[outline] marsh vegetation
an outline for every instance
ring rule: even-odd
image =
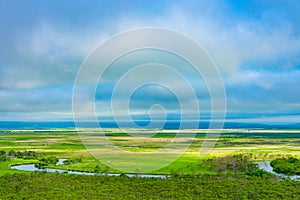
[[[123,174],[124,172],[109,168],[93,157],[82,143],[78,133],[69,129],[60,129],[56,130],[0,130],[0,182],[4,198],[24,199],[35,199],[42,197],[53,199],[57,199],[59,194],[60,199],[84,198],[96,199],[100,197],[113,199],[122,194],[122,198],[160,198],[164,199],[177,198],[192,198],[205,199],[210,198],[223,199],[280,198],[295,199],[299,197],[300,183],[289,180],[281,179],[257,167],[253,162],[258,161],[272,161],[272,167],[280,173],[286,173],[281,169],[289,169],[290,174],[298,173],[300,132],[296,130],[224,130],[215,146],[206,157],[200,159],[199,154],[206,132],[199,130],[195,138],[184,137],[180,138],[180,143],[191,142],[190,148],[177,160],[164,168],[151,172],[151,174],[167,175],[166,180],[154,178],[130,178],[125,176],[117,177],[105,176],[114,173]],[[79,133],[91,137],[108,137],[117,147],[130,152],[151,152],[161,149],[175,137],[176,132],[169,130],[163,130],[159,133],[149,138],[135,138],[123,133],[117,129],[107,129],[101,132],[87,129]],[[19,164],[33,164],[37,167],[95,173],[99,176],[82,176],[63,174],[47,174],[39,172],[29,172],[11,169],[10,166]],[[56,165],[57,161],[63,158],[62,165]],[[109,149],[100,147],[102,151],[109,153]],[[167,151],[175,151],[179,149],[167,149]],[[66,183],[66,187],[56,188]],[[237,191],[235,187],[243,187]],[[59,192],[51,194],[51,190]],[[10,183],[4,186],[4,182]]]

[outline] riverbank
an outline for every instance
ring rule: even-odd
[[[170,177],[170,175],[148,174],[137,174],[139,173],[134,174],[130,174],[110,173],[106,173],[86,172],[70,170],[65,170],[53,168],[49,168],[39,169],[34,165],[36,164],[22,164],[20,165],[14,165],[10,167],[11,169],[29,172],[42,172],[53,173],[72,174],[81,175],[96,176],[94,175],[103,176],[125,176],[129,177],[150,178],[166,178]],[[287,175],[281,174],[274,172],[272,166],[270,165],[270,161],[263,161],[259,162],[254,162],[258,167],[258,168],[270,173],[274,174],[280,178],[285,178],[297,181],[300,181],[300,176],[296,175]],[[63,161],[67,159],[59,159],[58,163],[55,165],[63,165]]]
[[[53,168],[49,168],[39,169],[34,165],[36,164],[20,164],[22,165],[17,165],[11,166],[11,169],[16,170],[24,171],[29,172],[42,172],[53,173],[70,174],[83,175],[96,176],[94,175],[103,176],[126,176],[130,177],[149,178],[165,178],[169,177],[168,175],[164,175],[146,174],[124,174],[110,173],[106,173],[86,172],[69,170],[65,170]],[[61,165],[61,163],[66,159],[59,159],[58,163],[55,165]]]
[[[270,161],[264,161],[260,162],[253,162],[258,165],[259,168],[275,175],[281,178],[286,178],[297,181],[300,181],[300,175],[288,175],[277,173],[273,170],[273,168],[270,163]]]

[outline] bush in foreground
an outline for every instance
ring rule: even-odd
[[[151,178],[130,178],[125,176],[119,177],[96,176],[71,175],[51,173],[32,173],[28,174],[21,174],[5,175],[0,177],[0,199],[300,199],[300,183],[295,181],[285,180],[279,181],[273,178],[255,177],[238,177],[223,175],[214,176],[210,175],[198,176],[187,176],[167,179]]]

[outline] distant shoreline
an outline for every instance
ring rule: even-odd
[[[0,121],[0,129],[8,129],[27,130],[36,129],[43,130],[59,128],[76,128],[74,121],[45,121],[41,122],[27,121]],[[283,129],[288,130],[300,129],[300,123],[282,124],[280,123],[276,124],[254,123],[227,122],[225,122],[223,129],[246,129],[277,130]],[[115,122],[111,122],[105,121],[107,122],[100,122],[101,128],[119,128],[120,125],[123,128],[132,128],[128,122],[122,122],[118,124]],[[179,129],[181,123],[177,121],[168,121],[162,129],[166,129],[175,130]],[[77,127],[84,128],[91,128],[91,122],[81,122],[78,124],[77,122]],[[209,129],[209,122],[204,122],[200,122],[198,128],[201,129]],[[148,124],[148,121],[139,121],[138,124],[142,128]],[[184,129],[187,129],[189,122],[185,122]],[[152,127],[155,128],[157,127]]]

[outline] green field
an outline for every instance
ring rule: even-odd
[[[212,174],[216,172],[198,166],[203,160],[211,158],[230,156],[240,154],[244,155],[247,154],[250,160],[271,160],[278,157],[285,156],[289,156],[300,157],[300,131],[296,130],[250,130],[235,129],[231,130],[223,130],[221,135],[215,146],[206,157],[200,158],[201,145],[205,139],[206,132],[202,130],[198,130],[195,138],[190,138],[188,133],[186,137],[176,138],[181,145],[192,141],[189,148],[184,154],[171,164],[161,169],[151,172],[154,174],[168,174],[176,172],[184,174]],[[107,167],[97,159],[92,156],[82,141],[78,133],[72,129],[57,129],[55,130],[4,130],[0,131],[0,149],[7,152],[11,150],[18,151],[31,150],[39,153],[40,157],[44,157],[55,156],[59,158],[67,158],[69,159],[80,158],[83,162],[68,165],[56,166],[51,166],[57,168],[93,172],[97,165],[100,167],[101,171],[122,173],[122,171]],[[112,143],[120,148],[124,151],[133,152],[153,152],[163,147],[176,137],[176,131],[170,130],[164,130],[153,136],[148,138],[133,137],[123,133],[117,129],[105,129],[101,131],[92,129],[85,129],[80,132],[81,136],[94,138],[107,136]],[[14,158],[9,158],[4,162],[0,162],[0,175],[8,173],[23,173],[12,169],[8,166],[23,163],[34,163],[38,160],[30,160]],[[110,149],[95,143],[93,148],[97,150],[109,153]],[[123,160],[113,160],[116,164],[122,165]],[[179,144],[177,149],[169,151],[177,151],[181,149]],[[184,135],[185,130],[181,131]]]

